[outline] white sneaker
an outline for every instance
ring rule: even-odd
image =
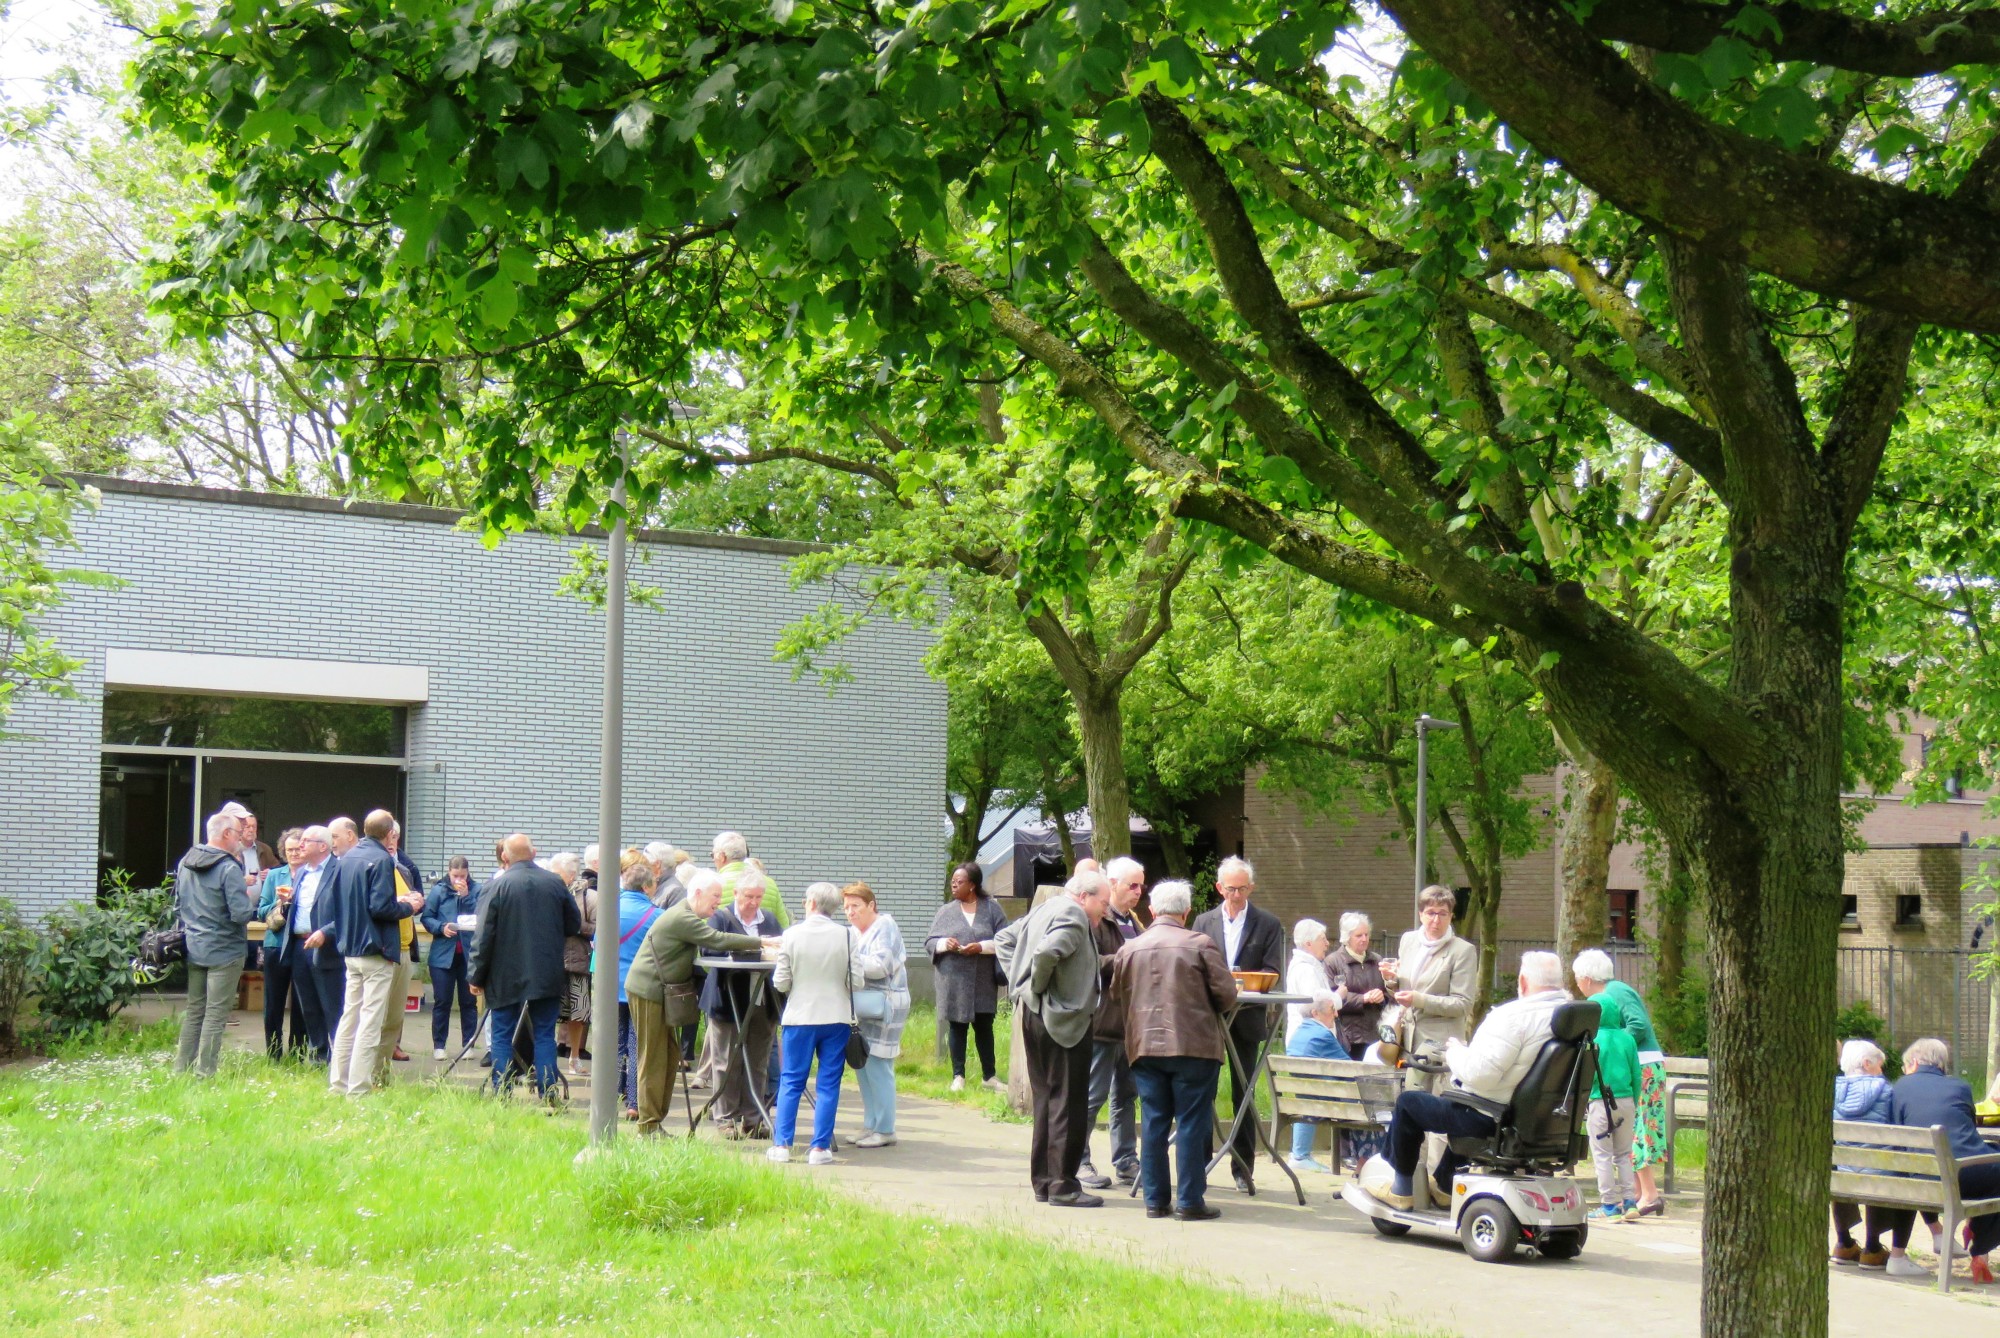
[[[1932,1273],[1904,1254],[1892,1254],[1886,1264],[1886,1275],[1893,1277],[1931,1279]]]
[[[444,1061],[447,1057],[446,1051],[442,1048],[434,1048],[433,1055],[434,1061]]]
[[[981,1085],[986,1090],[1004,1093],[1007,1091],[1007,1084],[996,1077],[985,1079]]]
[[[949,1090],[954,1093],[960,1093],[964,1091],[966,1087],[966,1083],[963,1076],[955,1076],[950,1084]]]
[[[1293,1170],[1302,1170],[1320,1173],[1329,1173],[1328,1168],[1311,1156],[1301,1157],[1287,1157],[1288,1163]]]
[[[779,1145],[774,1145],[767,1149],[766,1156],[769,1161],[784,1163],[791,1161],[791,1150],[789,1146]]]
[[[816,1166],[832,1164],[835,1159],[832,1149],[812,1148],[808,1152],[807,1164]]]
[[[853,1141],[851,1146],[864,1149],[894,1146],[897,1140],[894,1134],[884,1134],[874,1131],[868,1131]]]

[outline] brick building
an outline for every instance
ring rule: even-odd
[[[261,814],[265,832],[383,804],[403,816],[408,848],[429,875],[460,853],[485,877],[496,837],[525,829],[545,854],[596,839],[602,672],[602,614],[556,590],[583,538],[520,535],[489,551],[447,511],[94,479],[104,499],[76,525],[81,552],[63,560],[122,579],[118,590],[77,590],[46,627],[82,663],[74,701],[22,698],[0,756],[0,891],[33,915],[91,894],[105,868],[122,866],[149,880],[180,856],[200,816],[237,797]],[[943,862],[944,693],[921,666],[928,635],[905,625],[871,622],[842,651],[856,678],[832,694],[772,659],[779,632],[828,597],[823,589],[792,590],[787,565],[804,545],[700,534],[636,535],[632,581],[658,589],[660,606],[627,613],[625,839],[670,839],[703,859],[717,830],[743,830],[794,908],[807,881],[866,877],[903,922],[928,923]]]

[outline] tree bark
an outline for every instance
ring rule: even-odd
[[[1592,754],[1557,731],[1558,742],[1570,763],[1565,779],[1567,805],[1563,823],[1559,866],[1561,899],[1556,945],[1572,990],[1576,986],[1571,967],[1578,952],[1604,942],[1608,928],[1607,888],[1610,858],[1617,827],[1619,787],[1617,773]]]
[[[1072,693],[1078,715],[1092,828],[1092,856],[1102,863],[1117,856],[1130,855],[1130,796],[1123,751],[1122,681],[1109,685],[1093,685],[1092,690]]]

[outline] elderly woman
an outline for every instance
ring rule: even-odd
[[[1336,1030],[1341,1000],[1338,994],[1322,985],[1312,992],[1307,1018],[1287,1033],[1286,1056],[1344,1060],[1352,1057],[1339,1040]],[[1292,1151],[1288,1160],[1293,1169],[1326,1172],[1330,1169],[1311,1156],[1317,1119],[1295,1119],[1292,1126]],[[1288,980],[1287,991],[1294,992]],[[1323,927],[1319,938],[1325,940]]]
[[[951,899],[935,915],[925,942],[934,964],[937,1015],[948,1025],[954,1092],[964,1091],[968,1026],[976,1040],[984,1087],[1005,1090],[998,1080],[994,1054],[993,1022],[998,1000],[997,969],[993,939],[1007,923],[1004,912],[983,889],[983,874],[977,863],[967,862],[952,869],[949,886]]]
[[[831,1164],[835,1121],[848,1039],[853,1027],[852,993],[865,985],[857,933],[831,918],[844,906],[841,889],[830,882],[815,882],[806,888],[806,917],[786,930],[781,940],[772,984],[788,997],[782,1017],[782,1065],[769,1159],[780,1162],[790,1161],[799,1104],[815,1057],[819,1066],[815,1097],[813,1139],[807,1160],[809,1165]]]
[[[900,1039],[910,1008],[905,942],[894,920],[878,909],[874,892],[865,881],[857,881],[841,888],[846,917],[860,935],[856,951],[868,989],[882,994],[882,1008],[880,1017],[858,1016],[856,1025],[868,1047],[869,1061],[856,1074],[863,1102],[863,1133],[852,1145],[857,1148],[889,1147],[896,1143],[895,1119],[896,1111],[895,1062],[900,1053]]]
[[[1638,1116],[1632,1137],[1633,1165],[1638,1197],[1637,1213],[1639,1217],[1664,1215],[1664,1198],[1658,1187],[1653,1168],[1665,1159],[1665,1057],[1642,998],[1631,985],[1615,979],[1612,958],[1600,949],[1589,949],[1575,957],[1572,967],[1580,995],[1587,1000],[1601,997],[1617,1006],[1626,1031],[1636,1047],[1639,1070]]]
[[[1328,977],[1344,994],[1337,1031],[1343,1047],[1358,1057],[1379,1039],[1380,1020],[1388,995],[1378,955],[1370,950],[1372,923],[1366,914],[1348,911],[1339,920],[1340,946],[1328,955],[1325,965]]]
[[[595,931],[596,900],[594,883],[583,878],[583,861],[575,852],[563,851],[551,858],[549,867],[568,887],[582,918],[581,933],[565,938],[563,960],[566,983],[559,1010],[559,1036],[568,1053],[570,1077],[582,1076],[581,1059],[591,1009],[590,954]]]
[[[1383,961],[1379,968],[1396,1004],[1400,1005],[1408,1049],[1419,1054],[1441,1055],[1451,1037],[1466,1038],[1470,1032],[1469,1019],[1477,987],[1479,949],[1453,932],[1455,898],[1450,889],[1431,884],[1419,896],[1419,926],[1402,934],[1398,958]],[[1412,1082],[1427,1089],[1436,1085],[1436,1079],[1420,1080],[1416,1070],[1412,1070]]]
[[[1943,1040],[1924,1037],[1907,1048],[1902,1057],[1904,1076],[1894,1083],[1891,1099],[1890,1124],[1919,1127],[1942,1126],[1954,1156],[1963,1159],[1981,1156],[1991,1151],[1979,1134],[1969,1084],[1949,1073],[1950,1050]],[[2000,1244],[2000,1214],[1986,1214],[1971,1219],[1967,1225],[1972,1280],[1987,1285],[1994,1281],[1987,1256]],[[1958,1178],[1963,1199],[2000,1198],[2000,1163],[1963,1168]],[[1906,1241],[1909,1225],[1906,1212],[1900,1235]],[[1892,1244],[1897,1233],[1892,1227]]]
[[[284,862],[276,864],[264,875],[252,929],[261,924],[265,930],[260,961],[264,980],[264,1033],[268,1056],[275,1061],[284,1055],[283,1028],[288,1008],[291,1024],[291,1050],[300,1051],[308,1044],[305,1016],[297,994],[291,989],[294,963],[310,969],[296,952],[287,952],[290,943],[289,914],[295,875],[302,858],[302,829],[290,828],[279,837],[278,848]]]
[[[637,1050],[632,1029],[631,1008],[626,989],[628,973],[647,932],[661,911],[654,898],[658,878],[649,859],[629,847],[621,856],[620,871],[618,963],[618,989],[620,1092],[624,1105],[624,1119],[638,1120],[637,1081]]]
[[[1886,1269],[1893,1277],[1928,1277],[1928,1272],[1907,1257],[1906,1249],[1913,1222],[1911,1211],[1870,1205],[1865,1209],[1866,1239],[1863,1245],[1854,1244],[1853,1229],[1864,1220],[1864,1209],[1850,1202],[1836,1201],[1831,1205],[1837,1244],[1830,1255],[1836,1265],[1858,1265],[1865,1269]],[[1865,1039],[1850,1039],[1843,1044],[1840,1061],[1842,1074],[1834,1080],[1834,1118],[1839,1121],[1890,1124],[1894,1090],[1882,1072],[1887,1058],[1879,1047]],[[1837,1171],[1883,1174],[1866,1168],[1837,1165]]]
[[[1306,918],[1297,922],[1293,930],[1294,949],[1287,966],[1284,987],[1286,993],[1301,996],[1310,1000],[1334,987],[1326,966],[1330,945],[1326,926],[1317,920]],[[1286,1005],[1286,1041],[1287,1047],[1313,1010],[1310,1002]]]

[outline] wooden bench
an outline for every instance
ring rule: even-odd
[[[1707,1128],[1708,1121],[1709,1083],[1709,1061],[1705,1058],[1667,1057],[1664,1062],[1665,1086],[1664,1101],[1664,1171],[1662,1179],[1662,1192],[1671,1192],[1675,1186],[1675,1165],[1678,1130],[1683,1127]]]
[[[1962,1200],[1957,1176],[1964,1167],[2000,1163],[2000,1151],[1960,1160],[1952,1152],[1942,1126],[1916,1127],[1838,1121],[1834,1122],[1830,1198],[1849,1203],[1913,1209],[1935,1213],[1942,1219],[1943,1235],[1938,1268],[1939,1291],[1950,1292],[1952,1259],[1962,1221],[2000,1211],[2000,1197]],[[1870,1175],[1862,1170],[1889,1171],[1893,1175]]]
[[[1272,1142],[1277,1144],[1281,1119],[1315,1119],[1342,1128],[1379,1132],[1385,1126],[1370,1118],[1362,1105],[1356,1081],[1363,1074],[1381,1075],[1391,1070],[1357,1061],[1288,1056],[1273,1050],[1267,1062],[1273,1097]]]

